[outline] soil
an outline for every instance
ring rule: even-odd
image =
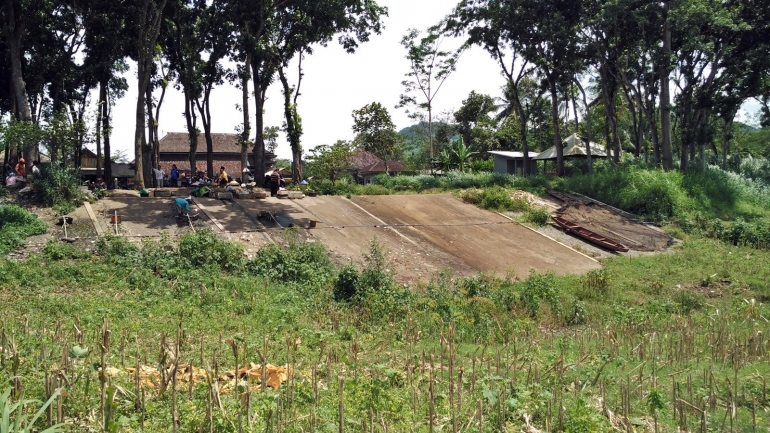
[[[417,195],[371,196],[353,197],[352,201],[381,219],[384,223],[399,226],[398,230],[421,244],[427,244],[448,254],[463,264],[465,269],[469,268],[477,272],[488,272],[501,275],[512,271],[519,276],[526,276],[532,268],[542,272],[549,271],[558,274],[576,274],[599,268],[599,263],[565,246],[551,240],[498,214],[480,209],[465,203],[452,195]]]
[[[611,209],[592,201],[568,201],[559,211],[563,217],[591,231],[607,238],[615,240],[627,246],[630,250],[651,252],[656,251],[662,251],[672,244],[673,239],[661,230],[619,214]]]
[[[479,209],[447,194],[429,195],[358,196],[349,199],[337,196],[323,196],[292,200],[275,198],[222,200],[195,198],[191,207],[202,209],[193,225],[195,229],[209,228],[222,239],[242,242],[250,258],[265,244],[273,242],[284,244],[283,228],[294,226],[301,228],[300,235],[309,242],[323,242],[337,263],[361,265],[363,255],[368,253],[372,239],[376,238],[382,247],[397,281],[405,283],[428,279],[438,272],[449,271],[455,276],[471,276],[481,272],[524,277],[533,269],[561,274],[580,274],[600,267],[599,263],[589,257],[602,257],[612,254],[552,227],[540,228],[540,233],[516,223],[499,214]],[[137,242],[144,237],[165,235],[176,237],[193,231],[186,219],[178,222],[173,198],[141,198],[130,192],[120,192],[91,205],[96,216],[96,224],[103,233],[115,233],[115,227],[109,220],[116,211],[122,219],[117,233]],[[74,217],[73,225],[68,228],[68,236],[78,238],[75,244],[87,249],[92,249],[98,232],[83,206],[69,215]],[[21,257],[42,247],[48,239],[57,239],[64,236],[61,226],[54,225],[58,219],[49,209],[27,204],[27,208],[46,220],[50,228],[47,234],[31,238],[28,246],[15,252]],[[637,225],[592,204],[568,207],[601,224],[610,224],[612,232],[628,226],[639,231]],[[549,199],[524,196],[534,204],[556,209],[560,204]],[[654,229],[652,235],[643,230],[640,235],[665,245],[669,237]],[[187,191],[178,190],[173,195],[186,195]],[[634,235],[627,230],[621,232],[626,236]]]

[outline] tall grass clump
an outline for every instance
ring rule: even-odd
[[[473,204],[481,208],[496,211],[503,211],[524,212],[530,210],[530,205],[524,198],[512,198],[509,190],[500,186],[494,186],[486,189],[470,189],[462,190],[459,195],[462,200],[467,203]]]
[[[24,242],[27,237],[45,233],[47,229],[45,222],[41,220],[26,210],[16,205],[5,204],[7,205],[0,205],[0,254],[6,254],[13,249]]]
[[[48,206],[54,207],[59,214],[65,214],[75,209],[79,203],[83,201],[83,194],[79,191],[80,174],[79,169],[71,167],[62,167],[55,165],[49,165],[42,168],[40,175],[36,178],[35,183],[41,192],[44,203]]]
[[[641,169],[632,165],[619,165],[617,166],[604,166],[591,175],[580,175],[562,179],[560,186],[565,189],[586,195],[611,205],[656,221],[665,221],[693,207],[693,203],[682,186],[683,176],[680,172],[674,171],[667,172],[657,169],[653,170]]]
[[[179,254],[191,267],[202,267],[215,266],[227,271],[233,271],[239,269],[243,264],[243,245],[239,243],[223,241],[218,239],[211,230],[202,230],[194,233],[190,233],[183,236],[179,246]]]

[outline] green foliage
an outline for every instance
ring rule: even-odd
[[[683,174],[675,171],[667,172],[656,170],[641,169],[633,165],[620,165],[616,166],[597,164],[593,175],[579,175],[562,179],[561,187],[567,190],[577,192],[622,209],[657,221],[667,220],[693,207],[692,201],[687,195],[683,185]]]
[[[552,314],[558,315],[561,310],[560,303],[556,288],[556,280],[555,275],[550,273],[544,274],[539,274],[533,269],[525,282],[521,294],[521,301],[524,307],[527,311],[530,317],[535,318],[538,316],[542,302],[546,302],[550,307]]]
[[[242,244],[224,241],[217,239],[213,232],[209,230],[200,230],[194,233],[189,233],[183,236],[179,246],[179,254],[193,267],[207,267],[214,265],[226,271],[232,271],[241,267],[244,262],[244,253]]]
[[[358,296],[359,272],[352,266],[344,266],[338,273],[335,281],[333,293],[334,299],[339,302],[344,301],[350,301],[354,299]]]
[[[296,231],[288,231],[285,245],[271,244],[260,249],[252,260],[246,264],[247,271],[251,274],[259,276],[271,282],[301,283],[309,287],[317,288],[329,282],[333,275],[334,269],[323,245],[315,242],[311,243],[301,240]]]
[[[512,198],[511,193],[508,189],[498,186],[495,186],[484,189],[470,189],[461,191],[459,195],[462,200],[475,205],[481,208],[496,211],[529,212],[531,209],[529,204],[524,198]]]
[[[82,258],[86,256],[85,252],[81,248],[55,239],[50,239],[43,248],[43,254],[47,259],[56,261],[63,260],[73,260]]]
[[[11,396],[12,388],[8,388],[0,397],[0,433],[31,433],[35,432],[44,433],[54,433],[64,431],[64,424],[56,424],[43,430],[39,430],[35,425],[49,406],[61,394],[61,389],[55,390],[49,399],[41,405],[39,401],[35,400],[22,400],[17,402],[13,402]],[[29,410],[32,407],[38,410],[30,417]]]
[[[44,203],[48,206],[56,207],[60,214],[65,214],[75,209],[85,199],[79,189],[80,175],[79,169],[71,167],[61,167],[53,164],[49,164],[41,169],[41,174],[36,180],[36,184],[40,189]]]
[[[680,313],[687,315],[702,308],[704,304],[704,298],[702,294],[686,289],[676,290],[671,299],[678,305]]]
[[[565,413],[565,418],[564,433],[590,433],[606,431],[611,431],[612,427],[604,416],[600,412],[598,408],[594,408],[587,404],[583,398],[576,398],[567,409]]]
[[[4,255],[16,247],[24,242],[25,238],[30,236],[42,234],[47,231],[47,225],[43,221],[19,206],[10,204],[2,204],[0,207],[0,255]]]
[[[352,154],[352,145],[348,142],[341,140],[331,146],[325,145],[318,146],[310,150],[310,153],[307,158],[306,174],[330,180],[333,186],[336,180],[345,175],[350,164],[349,159]]]
[[[524,219],[527,222],[539,227],[546,225],[550,220],[550,212],[544,207],[539,206],[535,207],[532,207],[525,212]]]
[[[400,138],[395,130],[395,126],[386,108],[376,101],[357,110],[352,111],[354,120],[353,131],[357,134],[356,141],[363,148],[385,161],[394,160],[401,148],[401,143]]]
[[[133,258],[139,251],[136,245],[132,244],[127,238],[120,236],[106,235],[99,238],[96,243],[96,250],[97,254],[114,261],[121,261],[125,259]]]

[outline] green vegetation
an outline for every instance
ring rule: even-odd
[[[251,260],[243,256],[240,249],[203,232],[187,235],[176,247],[168,238],[134,244],[113,236],[100,239],[95,256],[52,241],[42,254],[21,262],[0,261],[2,341],[0,380],[18,377],[26,393],[48,401],[59,386],[67,391],[66,399],[56,398],[36,426],[57,422],[61,406],[67,431],[100,428],[102,410],[107,414],[104,422],[123,431],[164,431],[173,417],[180,420],[179,431],[207,430],[238,431],[238,419],[245,431],[336,429],[342,404],[346,428],[386,428],[391,431],[427,431],[431,417],[486,431],[518,430],[529,424],[540,429],[572,431],[607,431],[632,419],[638,431],[651,431],[655,421],[662,432],[681,428],[716,430],[730,422],[738,432],[766,422],[759,414],[770,408],[763,378],[768,376],[767,349],[761,330],[770,314],[770,255],[764,251],[693,237],[669,255],[608,259],[603,269],[580,277],[533,273],[525,278],[482,276],[453,279],[446,273],[409,289],[396,284],[377,240],[357,265],[336,269],[320,244],[303,242],[292,230],[275,245],[265,247]],[[110,333],[103,355],[105,364],[120,370],[138,363],[162,369],[175,367],[173,359],[154,356],[160,350],[179,350],[178,362],[217,368],[221,376],[237,364],[260,363],[266,347],[268,363],[292,365],[295,375],[277,391],[250,391],[238,400],[229,393],[227,380],[219,382],[220,401],[209,399],[213,384],[184,382],[137,393],[133,376],[123,373],[108,377],[97,374],[102,358],[103,318]],[[46,374],[56,371],[68,379],[45,389]],[[194,253],[201,249],[212,252],[210,259]],[[107,399],[101,406],[102,378]],[[704,410],[705,418],[688,405]]]
[[[84,199],[83,194],[79,191],[80,177],[79,169],[71,167],[62,167],[51,164],[43,168],[40,175],[36,178],[35,183],[36,187],[41,191],[44,204],[54,208],[59,215],[64,215],[70,212],[80,205]]]
[[[24,209],[16,205],[10,204],[0,204],[0,255],[5,255],[16,247],[24,242],[25,238],[31,236],[45,233],[47,229],[47,225],[41,220]]]

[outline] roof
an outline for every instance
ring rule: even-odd
[[[505,157],[511,159],[523,159],[524,157],[523,152],[513,151],[488,151],[488,153],[493,155]],[[530,151],[528,154],[529,158],[533,158],[539,155],[539,153]]]
[[[352,169],[357,170],[361,173],[385,173],[385,163],[383,160],[372,153],[365,150],[359,150],[348,159]],[[387,172],[401,172],[406,171],[403,163],[396,161],[387,161]]]
[[[159,142],[159,153],[189,153],[190,148],[188,132],[172,132],[166,134]],[[240,137],[238,134],[226,133],[211,133],[213,153],[236,153],[240,154],[241,150],[240,142]],[[198,133],[198,152],[206,153],[206,146],[205,135]]]
[[[348,160],[352,168],[361,170],[363,168],[372,166],[383,161],[379,157],[365,150],[359,150],[351,156]]]
[[[369,166],[365,167],[359,169],[360,173],[386,173],[384,161],[380,161],[376,163]],[[406,171],[404,166],[402,162],[396,161],[387,161],[387,172],[393,173]]]
[[[565,157],[587,157],[585,144],[576,134],[572,134],[563,141],[564,146],[563,155]],[[539,154],[539,155],[533,159],[540,160],[548,160],[557,159],[557,152],[555,146],[552,146]],[[607,155],[604,148],[597,143],[591,142],[590,145],[592,157],[598,157],[602,158],[607,157]]]

